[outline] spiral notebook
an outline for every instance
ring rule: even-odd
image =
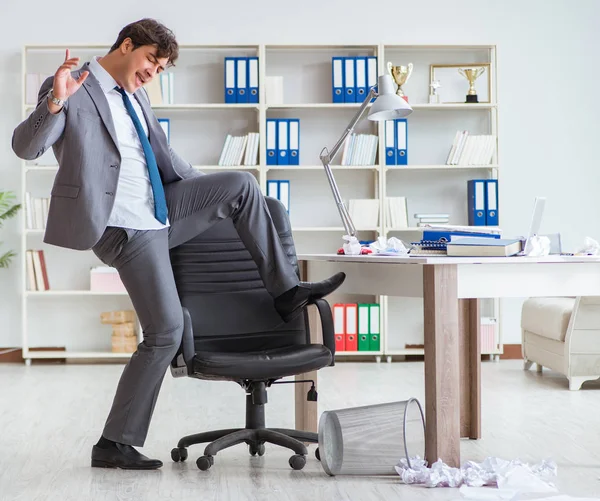
[[[410,251],[410,255],[447,255],[447,242],[434,241],[422,240],[423,241],[411,243],[413,246]]]

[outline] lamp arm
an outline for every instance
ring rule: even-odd
[[[356,114],[349,123],[343,134],[330,151],[325,148],[321,151],[320,159],[323,164],[335,201],[347,234],[351,237],[355,237],[356,230],[349,214],[341,198],[340,192],[330,167],[330,163],[335,157],[343,145],[348,136],[353,132],[356,126],[361,119],[371,100],[379,95],[372,87]]]
[[[361,119],[369,104],[372,99],[378,96],[378,95],[373,86],[356,114],[349,123],[344,133],[331,150],[326,153],[325,155],[321,154],[321,161],[324,163],[330,164],[337,154],[343,145],[347,137],[351,134],[358,123]]]

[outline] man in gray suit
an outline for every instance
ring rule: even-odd
[[[266,288],[274,299],[274,305],[284,321],[293,319],[315,298],[323,297],[339,287],[346,276],[339,274],[319,283],[300,282],[282,247],[263,196],[254,177],[246,172],[224,172],[206,175],[196,171],[172,150],[152,110],[143,86],[178,58],[178,45],[172,32],[153,19],[142,19],[123,28],[108,55],[95,58],[77,70],[78,58],[71,58],[67,49],[64,64],[41,86],[37,109],[14,130],[12,148],[21,159],[33,160],[52,147],[59,164],[52,191],[44,243],[80,250],[92,249],[102,262],[117,269],[132,301],[143,330],[143,340],[124,369],[101,439],[92,449],[92,466],[134,469],[155,469],[163,465],[161,461],[148,458],[133,448],[144,444],[164,374],[182,341],[183,316],[169,260],[169,249],[190,239],[224,218],[231,218],[240,236],[257,265]]]

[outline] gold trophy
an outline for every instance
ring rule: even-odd
[[[466,103],[478,103],[478,98],[476,90],[474,84],[477,78],[483,74],[485,70],[485,67],[474,68],[467,69],[459,68],[457,71],[469,81],[469,88],[468,92],[466,96]]]
[[[390,61],[387,64],[388,73],[389,72],[398,86],[396,93],[399,96],[403,98],[408,102],[408,97],[404,93],[401,86],[408,80],[412,72],[414,64],[410,63],[406,66],[394,66]]]

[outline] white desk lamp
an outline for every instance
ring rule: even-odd
[[[406,117],[412,113],[412,109],[406,100],[396,94],[393,81],[390,75],[383,75],[378,78],[378,93],[372,87],[357,113],[352,119],[341,137],[329,152],[325,147],[320,155],[335,201],[347,235],[343,238],[349,242],[344,248],[347,253],[351,249],[360,249],[356,236],[356,230],[352,220],[341,198],[339,190],[330,167],[331,162],[340,150],[348,136],[352,134],[356,126],[361,119],[371,100],[376,97],[368,114],[368,120],[383,121]]]

